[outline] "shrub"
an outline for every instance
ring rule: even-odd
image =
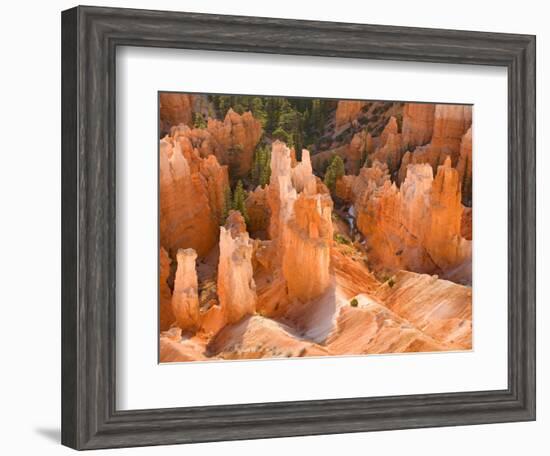
[[[340,244],[351,245],[351,241],[342,235],[338,233],[337,233],[335,234],[334,235],[334,240],[338,243]]]
[[[353,307],[358,307],[358,300],[355,298],[353,298],[350,302],[350,306]]]

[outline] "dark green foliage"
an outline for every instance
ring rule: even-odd
[[[352,244],[351,241],[344,236],[338,233],[335,233],[333,237],[335,242],[340,243],[338,244],[350,245]]]
[[[327,119],[330,100],[295,98],[222,95],[210,95],[209,100],[214,108],[217,119],[224,119],[227,112],[230,108],[241,114],[247,111],[251,111],[254,117],[260,121],[265,133],[268,138],[283,140],[289,147],[294,147],[299,159],[301,151],[305,144],[316,145],[324,133],[325,124]]]
[[[353,307],[358,307],[358,300],[355,298],[353,298],[350,302],[350,306]]]
[[[251,110],[254,117],[259,120],[263,128],[265,129],[267,121],[267,113],[264,108],[264,103],[260,97],[253,97],[251,104]]]
[[[244,189],[243,184],[241,180],[239,180],[234,191],[233,196],[232,209],[240,212],[244,219],[247,224],[249,223],[249,218],[247,213],[245,201],[246,201],[246,192]]]
[[[345,169],[343,160],[339,155],[335,155],[332,159],[330,164],[327,169],[325,173],[324,181],[325,185],[329,188],[331,192],[334,192],[337,180],[342,177],[345,173]]]
[[[195,128],[205,128],[207,127],[207,123],[202,114],[198,112],[194,112],[196,113],[193,113],[193,124]]]
[[[279,127],[273,131],[272,136],[273,139],[277,139],[286,143],[289,147],[293,146],[292,136],[286,131],[283,128]]]
[[[269,147],[264,145],[258,147],[255,152],[254,161],[251,172],[251,177],[252,181],[255,186],[259,185],[263,187],[268,184],[270,179],[271,173],[271,168],[270,164],[271,158],[271,152]]]

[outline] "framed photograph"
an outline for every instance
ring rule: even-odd
[[[62,443],[76,450],[535,420],[535,36],[91,7],[78,7],[62,12]]]

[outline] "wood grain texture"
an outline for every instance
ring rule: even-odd
[[[535,416],[535,36],[319,22],[89,7],[78,7],[62,13],[62,392],[62,442],[72,448],[85,449],[260,438],[533,420]],[[146,410],[117,411],[115,407],[115,321],[116,261],[115,158],[115,50],[120,45],[320,56],[503,66],[508,67],[509,95],[509,243],[508,288],[509,330],[508,389],[496,391],[270,403]]]

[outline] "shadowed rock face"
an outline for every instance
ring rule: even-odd
[[[164,247],[160,247],[159,260],[160,264],[159,273],[159,323],[161,331],[167,331],[175,320],[175,318],[171,304],[172,294],[167,282],[170,274],[170,265],[171,261]]]

